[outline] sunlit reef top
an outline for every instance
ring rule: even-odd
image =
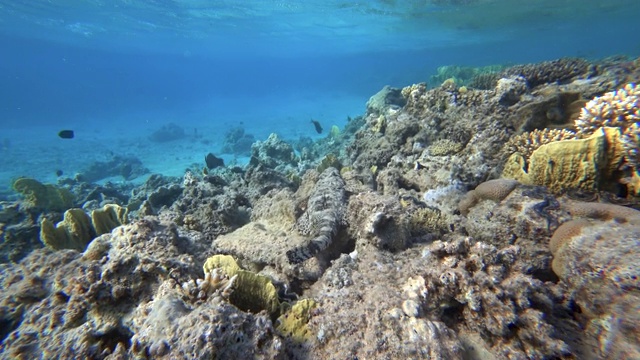
[[[452,43],[489,41],[507,36],[517,36],[520,31],[560,27],[570,19],[589,17],[606,17],[610,19],[630,13],[640,13],[639,0],[608,1],[598,0],[392,0],[355,1],[343,0],[280,1],[258,0],[107,0],[31,0],[27,1],[7,1],[0,3],[0,33],[7,35],[58,41],[88,47],[142,48],[146,50],[190,52],[199,49],[219,50],[233,43],[234,49],[243,42],[253,51],[268,51],[283,47],[303,51],[332,48],[346,52],[358,52],[373,49],[408,49],[436,47]]]

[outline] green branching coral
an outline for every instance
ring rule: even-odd
[[[49,184],[43,184],[34,179],[28,178],[19,178],[13,182],[12,186],[14,190],[24,196],[24,202],[28,207],[43,211],[65,211],[73,206],[73,195],[69,190]]]

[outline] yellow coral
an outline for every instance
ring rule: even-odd
[[[240,268],[234,258],[228,255],[215,255],[208,258],[203,266],[204,273],[206,274],[220,268],[229,278],[234,278],[232,288],[233,290],[229,297],[229,301],[234,305],[244,311],[250,311],[256,313],[264,310],[272,316],[277,316],[280,308],[280,303],[278,297],[277,290],[269,278]]]
[[[464,147],[464,144],[456,142],[452,140],[448,139],[442,139],[433,143],[429,148],[429,154],[433,156],[442,156],[454,154],[461,151]]]
[[[54,211],[65,211],[73,206],[73,196],[69,190],[49,184],[43,184],[34,179],[28,178],[19,178],[13,182],[12,186],[14,190],[20,193],[24,196],[26,204],[31,207],[43,210]]]
[[[72,249],[80,251],[84,250],[89,242],[96,236],[95,231],[91,225],[90,217],[82,209],[76,208],[65,211],[63,220],[55,225],[45,217],[41,223],[40,240],[48,247],[55,250],[68,249]]]
[[[91,211],[91,221],[97,235],[100,235],[111,232],[115,228],[128,222],[127,213],[128,215],[128,209],[115,204],[108,204],[99,209]]]
[[[575,139],[552,142],[541,146],[532,153],[527,164],[523,154],[515,153],[508,159],[503,172],[503,177],[515,179],[525,184],[546,186],[551,190],[556,192],[570,188],[576,188],[588,190],[595,190],[601,188],[605,181],[610,179],[623,161],[624,151],[620,139],[620,128],[602,128],[587,139]]]
[[[308,322],[311,318],[312,312],[318,305],[313,299],[304,299],[299,301],[291,307],[292,308],[278,318],[278,324],[276,328],[282,335],[289,338],[295,342],[301,343],[309,340],[314,336],[308,326]]]

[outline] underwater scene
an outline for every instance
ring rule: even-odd
[[[640,0],[378,0],[364,1],[46,0],[2,1],[0,8],[0,359],[464,359],[640,359]]]

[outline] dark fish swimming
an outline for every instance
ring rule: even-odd
[[[321,134],[323,130],[322,126],[321,125],[317,120],[311,119],[311,122],[314,126],[317,133]]]
[[[63,175],[63,171],[59,169],[55,171],[55,173],[57,177],[59,177]]]
[[[63,130],[58,133],[58,135],[59,137],[65,139],[73,139],[74,137],[74,131],[72,130]]]

